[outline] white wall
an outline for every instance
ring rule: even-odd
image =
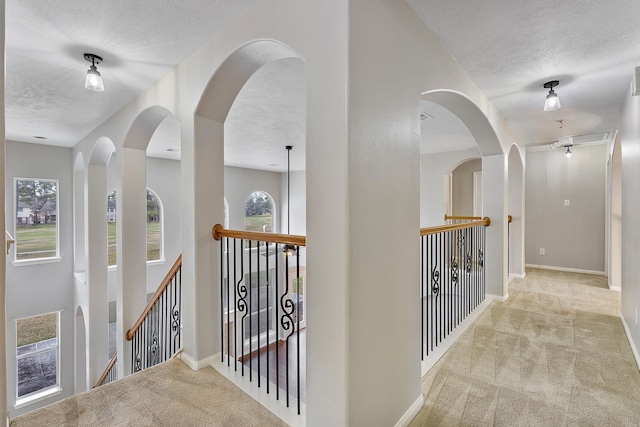
[[[6,314],[7,320],[7,397],[9,410],[12,417],[72,395],[74,390],[74,332],[75,318],[73,280],[72,215],[72,203],[73,191],[72,182],[73,166],[71,149],[17,142],[7,141],[6,150],[7,163],[5,167],[6,174],[5,197],[6,229],[15,233],[15,204],[14,177],[53,179],[59,180],[58,195],[58,215],[60,262],[15,266],[11,263],[15,255],[15,245],[7,257]],[[18,410],[12,409],[17,397],[16,380],[16,337],[15,320],[26,317],[52,312],[61,310],[60,321],[60,385],[63,390],[61,394],[24,407]]]
[[[420,184],[420,210],[421,214],[420,227],[426,227],[444,224],[444,175],[450,173],[460,164],[472,158],[478,158],[480,154],[477,148],[469,150],[427,154],[421,156]]]
[[[283,228],[279,228],[282,208],[281,183],[281,173],[225,166],[224,169],[224,181],[225,186],[224,193],[228,203],[229,209],[229,228],[235,230],[244,230],[244,211],[247,198],[253,191],[264,191],[273,197],[275,210],[275,233],[279,233]]]
[[[637,314],[640,307],[640,263],[638,263],[638,256],[640,252],[640,224],[637,220],[637,214],[640,209],[640,192],[638,192],[638,183],[640,183],[640,97],[627,96],[617,124],[622,148],[621,152],[622,162],[622,205],[621,226],[622,230],[621,303],[622,318],[628,331],[628,335],[638,362],[638,356],[637,349],[640,344],[640,331],[637,320]]]
[[[604,273],[605,251],[605,186],[606,146],[602,144],[593,146],[574,146],[572,158],[566,158],[562,149],[527,153],[527,164],[525,176],[525,213],[526,219],[525,260],[527,264],[568,268]],[[540,248],[545,248],[545,255],[540,255]],[[570,206],[564,206],[564,200],[569,200]]]

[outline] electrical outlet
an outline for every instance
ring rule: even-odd
[[[564,205],[565,207],[569,207],[570,205],[570,199],[565,199],[564,201]]]
[[[541,255],[545,255],[545,248],[540,248],[539,250],[539,254]]]

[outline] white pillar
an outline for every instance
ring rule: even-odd
[[[87,238],[86,246],[87,250],[86,261],[86,285],[88,289],[88,311],[85,315],[88,323],[87,338],[88,349],[87,358],[88,375],[87,380],[87,388],[91,388],[98,379],[104,370],[108,361],[108,276],[107,231],[106,213],[107,209],[107,166],[90,164],[87,170],[87,181],[88,185],[86,210]]]
[[[504,299],[508,295],[507,236],[507,163],[505,154],[482,157],[483,183],[483,216],[491,218],[491,224],[486,230],[486,244],[485,269],[486,290],[487,294]]]
[[[117,194],[117,235],[119,288],[117,294],[117,332],[118,374],[120,378],[131,374],[131,343],[126,340],[125,335],[128,329],[132,327],[146,305],[146,154],[144,150],[129,148],[122,148],[120,156],[122,176],[121,187]],[[105,223],[105,210],[100,216]]]
[[[0,315],[2,327],[0,329],[0,418],[1,422],[8,418],[7,405],[7,381],[6,374],[7,370],[6,355],[7,351],[6,346],[6,296],[5,292],[6,288],[6,248],[3,248],[0,257]],[[0,186],[2,193],[2,200],[6,200],[5,192],[5,108],[3,101],[0,105],[0,144]],[[5,0],[0,0],[0,23],[1,27],[0,36],[0,46],[2,46],[2,55],[0,55],[0,71],[2,78],[0,81],[0,97],[4,100],[5,64]],[[0,208],[0,223],[6,224],[5,217],[5,210]]]

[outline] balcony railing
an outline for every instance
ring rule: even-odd
[[[100,386],[117,380],[117,351],[112,357],[108,363],[103,373],[99,379],[93,387],[95,388]]]
[[[422,361],[485,299],[485,248],[486,238],[485,227],[490,226],[490,219],[486,218],[479,220],[457,218],[461,223],[420,229],[421,241],[421,343]]]
[[[218,224],[212,230],[213,237],[221,242],[220,313],[222,362],[262,388],[277,400],[284,398],[288,408],[294,399],[300,414],[305,391],[304,385],[305,325],[304,294],[305,288],[305,253],[306,237],[300,236],[227,230]]]
[[[180,255],[148,303],[133,327],[126,332],[126,339],[132,342],[132,373],[155,365],[171,358],[181,348],[181,277],[182,255]]]

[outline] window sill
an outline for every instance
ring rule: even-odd
[[[63,390],[60,386],[56,386],[37,392],[31,394],[25,397],[17,399],[13,409],[19,409],[33,403],[38,402],[53,396],[61,394]]]
[[[16,260],[12,261],[12,265],[15,267],[33,265],[40,264],[57,263],[61,261],[62,257],[57,256],[59,257],[41,258],[30,259],[20,260]]]
[[[165,259],[161,259],[159,260],[147,261],[147,266],[162,265],[166,263],[166,261]]]

